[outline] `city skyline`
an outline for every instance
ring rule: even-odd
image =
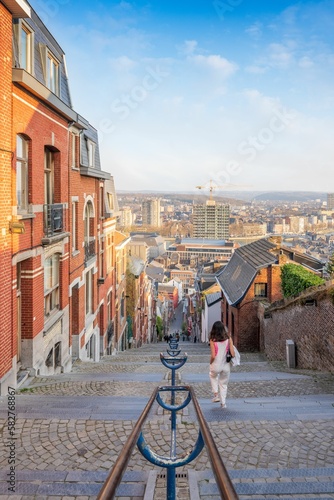
[[[332,25],[334,18],[334,0],[311,2],[275,1],[266,6],[257,1],[230,0],[189,2],[112,2],[102,1],[95,4],[73,0],[33,0],[31,4],[65,52],[74,109],[86,117],[99,133],[102,167],[114,176],[117,190],[198,191],[195,186],[208,184],[210,179],[225,190],[274,190],[333,191],[329,184],[333,154],[334,110],[334,94],[332,86],[334,58]]]

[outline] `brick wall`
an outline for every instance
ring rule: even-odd
[[[327,288],[320,288],[318,292],[313,292],[309,294],[304,293],[300,298],[288,301],[284,301],[280,307],[270,309],[271,318],[264,319],[264,309],[260,313],[261,335],[264,340],[265,353],[270,360],[286,360],[286,340],[294,340],[296,348],[296,360],[298,368],[330,371],[334,371],[334,307],[333,300],[334,286]],[[307,298],[316,300],[316,305],[304,305]]]
[[[12,216],[11,203],[11,187],[12,153],[11,128],[12,112],[11,89],[12,57],[12,17],[2,3],[0,3],[0,116],[0,236],[0,271],[1,293],[0,314],[1,318],[0,335],[0,381],[11,370],[13,357],[15,356],[12,333],[12,313],[11,304],[12,298],[11,269],[12,237],[9,231],[9,222]],[[0,394],[4,394],[6,390],[6,383],[0,390]],[[14,244],[19,236],[13,236]]]

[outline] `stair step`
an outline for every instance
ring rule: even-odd
[[[302,495],[299,500],[313,500],[315,495],[334,494],[334,468],[318,468],[316,469],[262,469],[240,470],[230,470],[229,474],[234,484],[235,489],[239,497],[243,500],[251,499],[256,500],[258,495],[266,495],[266,499],[273,499],[294,496],[294,500],[298,500],[297,495]],[[214,500],[219,494],[212,471],[197,472],[197,477],[199,493],[200,498]],[[321,500],[327,500],[323,496]]]
[[[333,500],[334,488],[334,468],[295,469],[262,469],[232,470],[228,471],[240,500],[259,500],[265,496],[266,500],[286,499],[291,497],[295,500]],[[43,471],[17,470],[16,475],[16,483],[15,494],[34,497],[97,496],[108,475],[108,471]],[[127,471],[123,476],[122,481],[117,490],[115,498],[134,497],[144,500],[153,500],[157,482],[163,474],[158,474],[157,470],[149,470],[147,471]],[[220,497],[212,470],[200,471],[189,469],[188,474],[184,474],[188,483],[190,500],[219,500]],[[0,470],[0,495],[8,495],[7,471]]]
[[[102,471],[93,472],[85,471],[71,471],[67,472],[53,471],[16,471],[16,476],[15,495],[48,496],[97,496],[102,486],[108,475],[108,472]],[[139,497],[144,498],[145,490],[149,475],[149,471],[127,471],[123,476],[122,481],[116,492],[116,497]],[[0,495],[8,494],[7,471],[0,471]]]

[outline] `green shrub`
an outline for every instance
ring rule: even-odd
[[[318,276],[307,270],[302,266],[294,264],[289,263],[282,266],[281,273],[281,277],[282,289],[284,297],[289,297],[297,295],[304,290],[312,286],[317,286],[323,284],[324,280]]]

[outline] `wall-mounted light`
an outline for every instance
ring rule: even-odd
[[[24,234],[25,232],[25,226],[23,222],[10,222],[9,225],[9,229],[12,234]]]

